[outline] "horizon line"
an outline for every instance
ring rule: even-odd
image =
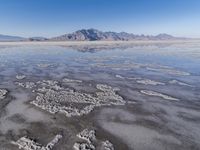
[[[132,32],[122,31],[116,31],[108,30],[104,31],[106,30],[101,30],[94,28],[80,28],[82,29],[77,29],[71,32],[67,32],[58,34],[53,36],[41,36],[43,35],[39,36],[41,35],[33,36],[35,35],[31,36],[26,36],[15,34],[7,34],[5,33],[1,34],[0,32],[0,35],[6,36],[10,36],[24,38],[46,38],[48,39],[60,36],[67,34],[72,34],[78,31],[85,30],[96,30],[102,32],[108,32],[121,33],[125,33],[141,36],[155,36],[163,34],[165,34],[178,38],[192,38],[196,39],[200,38],[200,37],[193,37],[183,36],[179,36],[172,34],[164,32],[152,34],[143,34],[145,33],[136,34]]]

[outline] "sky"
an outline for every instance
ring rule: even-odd
[[[200,0],[0,0],[0,34],[15,35],[26,37],[43,36],[48,37],[52,37],[76,31],[77,30],[85,28],[85,29],[92,28],[98,29],[104,31],[128,32],[136,34],[155,35],[161,33],[167,33],[175,36],[200,38]]]

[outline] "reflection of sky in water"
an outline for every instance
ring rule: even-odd
[[[179,48],[171,46],[167,47],[153,47],[155,46],[150,47],[146,46],[140,47],[135,47],[122,50],[122,49],[107,50],[97,51],[92,53],[88,52],[84,52],[76,51],[71,48],[68,48],[56,46],[36,46],[32,47],[28,46],[20,47],[12,47],[8,48],[0,49],[1,53],[0,54],[0,60],[1,64],[5,63],[15,65],[19,67],[23,64],[30,64],[28,65],[35,64],[45,63],[56,64],[65,64],[68,66],[87,67],[94,63],[115,64],[122,64],[126,62],[153,65],[169,66],[176,69],[181,71],[188,72],[194,75],[200,75],[200,52],[198,50],[200,46],[196,45],[197,46],[185,45],[187,46],[177,47]],[[136,72],[143,72],[138,69]],[[151,72],[148,70],[147,74]]]

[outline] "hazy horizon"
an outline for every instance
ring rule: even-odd
[[[67,0],[69,1],[61,0],[56,1],[52,0],[35,1],[33,0],[25,1],[27,0],[0,0],[1,3],[0,8],[0,34],[27,37],[33,37],[37,36],[52,37],[61,35],[66,33],[70,33],[80,29],[94,28],[103,31],[126,32],[135,34],[156,35],[162,33],[166,33],[174,36],[183,37],[189,37],[200,38],[200,33],[199,29],[200,23],[199,19],[200,13],[199,9],[200,5],[200,1],[194,0],[170,0],[166,1],[162,0],[142,0],[138,1],[126,0],[127,1],[119,0],[111,0],[107,1],[97,0]]]

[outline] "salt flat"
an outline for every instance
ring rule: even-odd
[[[4,149],[17,150],[21,148],[25,150],[29,149],[33,150],[38,149],[51,150],[81,150],[85,149],[94,150],[150,150],[196,150],[200,149],[200,131],[199,126],[200,120],[199,101],[200,97],[199,93],[200,87],[200,44],[196,41],[136,41],[128,42],[116,41],[80,42],[6,42],[0,43],[0,147]]]

